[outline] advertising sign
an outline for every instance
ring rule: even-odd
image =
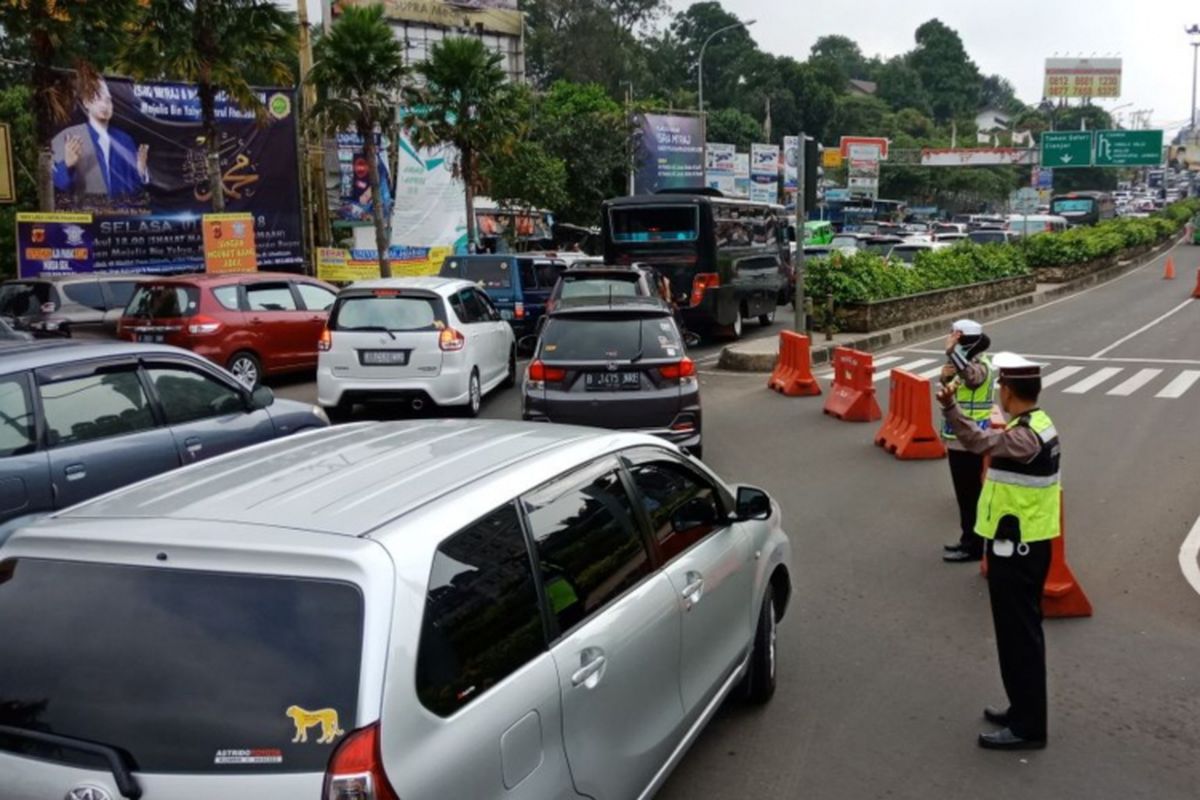
[[[12,203],[16,201],[10,129],[8,123],[0,123],[0,203]]]
[[[1046,58],[1045,66],[1043,97],[1117,98],[1121,93],[1122,60],[1118,58]]]
[[[836,169],[841,167],[843,163],[843,156],[840,149],[828,148],[822,151],[822,166],[826,169]]]
[[[1200,171],[1200,137],[1168,148],[1168,163],[1177,168],[1192,171]]]
[[[800,138],[796,136],[785,136],[783,140],[784,170],[784,193],[794,194],[797,190],[798,182],[797,166],[799,161],[798,149],[800,145]]]
[[[1001,166],[1033,163],[1033,151],[1025,148],[998,148],[948,148],[934,149],[928,148],[921,150],[921,166],[932,167]]]
[[[750,199],[753,201],[777,203],[779,199],[779,177],[780,149],[778,145],[758,144],[752,144],[750,159]]]
[[[351,250],[342,248],[319,248],[317,254],[317,278],[330,282],[346,283],[362,280],[378,279],[380,275],[378,259],[361,259],[353,257]]]
[[[881,148],[877,141],[850,143],[846,148],[849,159],[847,186],[852,195],[878,197]]]
[[[734,196],[741,198],[748,198],[750,194],[750,153],[738,153],[735,157],[735,187]]]
[[[466,230],[465,192],[463,183],[453,175],[458,153],[451,145],[419,149],[408,136],[401,135],[398,140],[399,153],[391,222],[391,249],[409,256],[419,251],[427,258],[430,248],[443,247],[453,252],[466,252]],[[355,228],[355,246],[372,252],[376,249],[373,229],[369,227]],[[440,259],[433,272],[440,266]]]
[[[211,273],[240,273],[257,271],[257,264],[253,216],[248,213],[225,213],[221,214],[205,214],[202,219],[205,271]]]
[[[202,215],[211,209],[209,163],[202,130],[199,98],[194,85],[102,78],[88,97],[78,97],[71,117],[51,137],[56,209],[92,214],[94,270],[114,272],[156,272],[204,269]],[[295,102],[292,90],[258,89],[256,93],[268,112],[262,121],[218,93],[215,106],[226,211],[252,214],[259,267],[297,269],[303,264]]]
[[[374,205],[369,179],[369,165],[366,158],[363,137],[357,133],[338,133],[331,150],[336,156],[338,182],[337,201],[333,215],[334,227],[343,227],[361,225],[373,225],[373,213]],[[389,148],[387,140],[376,133],[375,140],[381,193],[385,218],[391,214],[395,188],[389,172]]]
[[[875,147],[878,151],[880,160],[887,160],[888,156],[888,139],[879,137],[843,136],[840,139],[840,153],[843,158],[850,158],[850,148],[855,145],[867,145]]]
[[[731,144],[715,143],[707,143],[706,186],[720,191],[727,196],[733,196],[736,191],[736,146]]]
[[[58,275],[93,272],[94,231],[92,214],[84,213],[63,213],[17,212],[18,275],[24,279],[44,275]]]
[[[354,281],[380,277],[376,248],[356,247],[343,251],[335,248],[325,249],[317,257],[326,259],[324,279],[332,281]],[[392,245],[388,251],[388,261],[393,277],[415,277],[437,275],[444,260],[454,252],[450,246],[411,248]],[[318,263],[319,275],[321,267]],[[341,256],[341,251],[347,255]]]
[[[691,116],[647,113],[639,116],[640,142],[638,149],[638,168],[635,174],[635,194],[653,194],[662,189],[699,188],[705,184],[703,157],[704,120],[698,116]]]
[[[449,28],[462,28],[520,36],[522,27],[522,16],[516,0],[413,0],[384,0],[383,5],[386,18],[414,22],[424,22]],[[378,4],[380,0],[334,0],[331,16],[335,18],[340,14],[340,8],[352,5],[365,6]]]
[[[1053,186],[1053,169],[1048,167],[1035,167],[1031,170],[1031,187],[1038,189],[1051,189]]]

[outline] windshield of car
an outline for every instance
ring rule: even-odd
[[[197,312],[199,301],[199,290],[196,286],[173,284],[142,284],[135,291],[124,312],[126,316],[149,318],[174,318],[192,316]]]
[[[559,297],[563,299],[583,297],[633,297],[639,294],[638,274],[632,272],[628,274],[586,275],[563,274]]]
[[[621,242],[677,241],[689,241],[697,239],[699,224],[699,207],[690,205],[671,206],[642,206],[610,209],[611,236],[614,241]]]
[[[40,313],[42,304],[53,301],[53,290],[51,284],[44,282],[10,282],[0,285],[0,315],[15,317],[22,317]]]
[[[920,248],[897,246],[891,250],[889,255],[891,259],[896,259],[908,264],[914,264],[918,253],[929,251],[929,248]]]
[[[127,751],[139,772],[158,773],[324,772],[334,743],[355,726],[363,635],[363,599],[354,585],[325,580],[27,558],[0,561],[0,641],[15,643],[0,659],[0,724],[97,742]],[[82,766],[96,766],[91,756],[38,746],[15,737],[0,739],[0,748]],[[293,742],[304,732],[308,742]]]
[[[996,243],[1003,243],[1007,241],[1008,237],[1006,231],[990,230],[978,230],[969,234],[969,239],[974,242],[979,244]]]
[[[340,298],[331,313],[329,324],[331,330],[342,331],[386,329],[392,331],[434,331],[445,327],[446,319],[443,302],[440,297],[425,295],[402,295],[393,291],[385,291],[369,295],[353,295]]]
[[[889,239],[882,239],[878,240],[867,240],[864,248],[867,252],[879,255],[886,255],[892,248],[896,246],[897,242]]]
[[[835,248],[844,248],[848,247],[855,248],[859,248],[861,240],[857,237],[840,235],[834,237],[831,242],[831,246]]]
[[[629,360],[639,355],[646,359],[677,359],[685,355],[674,320],[668,317],[627,317],[615,315],[604,316],[566,316],[551,318],[542,333],[540,355],[545,361],[598,361]]]

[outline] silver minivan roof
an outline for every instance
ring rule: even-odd
[[[60,519],[101,518],[147,518],[255,524],[359,537],[416,508],[460,490],[494,472],[552,450],[558,454],[576,444],[598,445],[611,439],[615,432],[577,427],[490,420],[438,420],[357,423],[318,430],[269,442],[158,476],[73,507],[53,516]]]

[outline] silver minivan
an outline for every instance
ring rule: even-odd
[[[19,532],[0,549],[0,641],[15,643],[0,660],[0,792],[4,800],[276,798],[618,800],[651,796],[725,698],[735,693],[760,704],[772,697],[776,678],[776,628],[790,597],[790,549],[777,506],[758,488],[730,486],[670,444],[645,435],[517,422],[434,420],[351,424],[268,443],[176,471],[74,507]]]

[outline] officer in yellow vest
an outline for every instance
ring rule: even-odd
[[[992,363],[998,371],[999,401],[1008,421],[982,429],[957,406],[954,391],[947,385],[937,393],[945,418],[960,441],[969,451],[991,457],[977,509],[976,533],[987,541],[988,584],[1002,680],[1009,700],[1008,709],[985,708],[984,717],[1002,729],[979,734],[979,746],[991,749],[1035,749],[1045,747],[1047,736],[1047,702],[1044,636],[1042,626],[1041,600],[1051,560],[1052,539],[1060,535],[1061,490],[1059,473],[1060,445],[1053,421],[1037,404],[1041,388],[1041,366],[1012,353],[997,353]]]
[[[956,385],[955,399],[963,414],[985,428],[993,403],[995,373],[987,352],[991,342],[979,322],[963,319],[954,323],[946,344],[947,363],[943,369],[941,383]],[[947,448],[949,465],[960,518],[960,539],[943,547],[943,561],[955,563],[979,561],[982,557],[984,542],[975,532],[976,510],[982,486],[983,458],[961,445],[948,422],[943,425],[942,436]]]

